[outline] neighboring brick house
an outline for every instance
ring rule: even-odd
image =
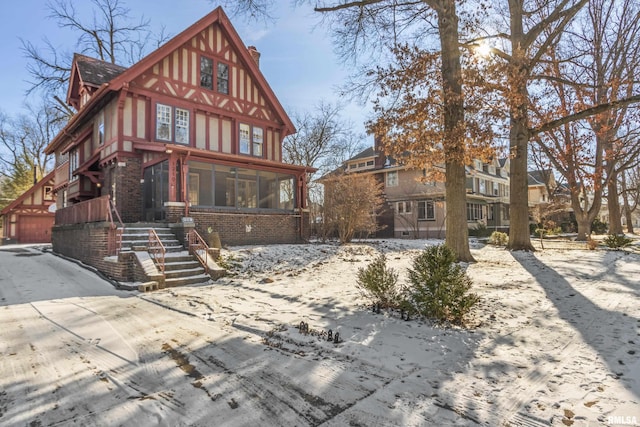
[[[55,191],[58,208],[62,211],[77,208],[81,202],[109,196],[124,223],[157,221],[175,223],[191,218],[202,235],[211,230],[218,232],[224,244],[280,243],[305,241],[308,236],[308,213],[306,209],[306,174],[314,169],[282,163],[282,139],[295,131],[294,126],[259,69],[259,54],[255,48],[245,46],[221,8],[219,7],[131,67],[125,68],[77,54],[74,58],[66,102],[78,111],[45,149],[46,154],[56,154]],[[59,240],[65,240],[63,224],[57,222]],[[59,218],[73,217],[60,213]]]
[[[54,183],[54,173],[51,172],[0,211],[3,234],[0,244],[19,243],[50,243],[52,227],[54,223],[54,214],[51,207],[54,203],[53,191]]]
[[[341,168],[333,173],[354,173],[371,174],[380,182],[384,183],[385,208],[378,213],[377,221],[381,229],[376,235],[380,237],[445,238],[445,210],[446,203],[444,182],[428,181],[424,179],[425,174],[422,170],[410,169],[397,163],[393,158],[384,155],[373,146],[347,160]],[[467,222],[470,229],[477,228],[481,224],[490,229],[506,231],[509,225],[508,207],[509,193],[508,158],[484,163],[477,161],[467,168]]]

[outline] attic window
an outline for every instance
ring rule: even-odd
[[[200,61],[200,86],[206,89],[213,90],[215,85],[216,91],[223,94],[229,94],[229,74],[228,65],[218,61],[215,68],[216,72],[214,82],[214,60],[205,56],[201,56]]]

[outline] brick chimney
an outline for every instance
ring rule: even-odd
[[[261,54],[260,53],[255,46],[248,46],[247,48],[251,56],[255,62],[258,67],[259,67],[260,58]]]

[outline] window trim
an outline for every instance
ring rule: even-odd
[[[191,134],[190,136],[192,115],[190,109],[164,104],[160,102],[156,102],[155,140],[160,142],[184,145],[190,145],[191,141]],[[159,124],[168,124],[169,130],[169,139],[159,137]],[[165,117],[160,117],[160,108],[166,108],[169,113],[167,123],[161,123],[160,119]],[[186,141],[179,140],[178,135],[185,135]],[[182,113],[186,119],[177,117]],[[184,132],[176,132],[180,129],[184,129]],[[186,123],[186,125],[182,125],[182,123]]]
[[[396,187],[399,185],[398,182],[399,177],[398,176],[398,171],[389,171],[386,173],[385,182],[385,186],[388,187]],[[391,175],[392,176],[396,177],[392,180],[390,180]]]
[[[199,72],[199,87],[208,90],[224,95],[230,95],[230,66],[227,62],[205,55],[200,55]],[[211,65],[210,73],[204,73],[203,68],[203,62],[206,60],[210,61],[210,67]],[[207,84],[203,84],[203,76],[209,77],[208,78]]]
[[[426,200],[421,200],[417,201],[418,205],[417,219],[420,221],[436,221],[435,206],[435,201],[432,199],[424,199]],[[421,217],[420,213],[422,204],[424,206],[423,210],[424,214],[424,217]],[[428,212],[427,206],[431,206],[431,211],[432,215],[429,217]]]
[[[238,154],[260,158],[264,158],[264,136],[265,132],[264,128],[247,123],[239,122],[238,125],[237,150]],[[246,141],[242,138],[243,134],[243,128],[247,127],[248,132],[247,136],[248,138]],[[256,130],[259,130],[262,138],[261,142],[256,142]],[[247,145],[247,149],[243,151],[244,141]]]

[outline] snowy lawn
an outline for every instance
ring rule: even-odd
[[[357,271],[383,252],[406,284],[408,267],[422,248],[440,241],[412,240],[370,240],[343,246],[322,244],[231,247],[222,252],[233,274],[209,285],[168,289],[146,293],[119,291],[77,265],[37,250],[0,251],[0,425],[13,425],[320,426],[547,426],[640,424],[640,257],[638,245],[628,251],[586,250],[584,244],[555,242],[534,253],[514,253],[473,241],[472,253],[478,262],[466,267],[481,300],[465,328],[438,325],[423,319],[402,320],[397,312],[372,313],[355,286]],[[309,334],[299,331],[301,321],[309,325]],[[328,331],[339,337],[338,342],[328,341]]]
[[[234,247],[223,251],[223,257],[232,267],[233,275],[206,287],[168,289],[141,297],[247,333],[244,338],[277,353],[284,364],[291,357],[315,361],[322,375],[304,374],[300,386],[308,393],[319,396],[335,377],[346,377],[350,383],[374,381],[374,388],[328,421],[332,425],[476,425],[605,425],[640,422],[640,255],[626,251],[586,250],[583,244],[570,245],[574,249],[547,249],[533,253],[512,253],[500,248],[472,243],[472,252],[477,261],[466,270],[474,282],[474,291],[483,298],[470,320],[472,327],[465,329],[440,326],[424,320],[402,321],[398,312],[371,313],[355,286],[356,272],[380,253],[387,254],[389,265],[400,273],[400,281],[406,281],[406,270],[419,250],[438,241],[394,240],[371,240],[343,246],[323,244]],[[346,400],[352,390],[345,389],[328,399]],[[340,338],[338,345],[325,339],[329,329]],[[311,328],[310,334],[301,333],[298,327],[303,320]]]

